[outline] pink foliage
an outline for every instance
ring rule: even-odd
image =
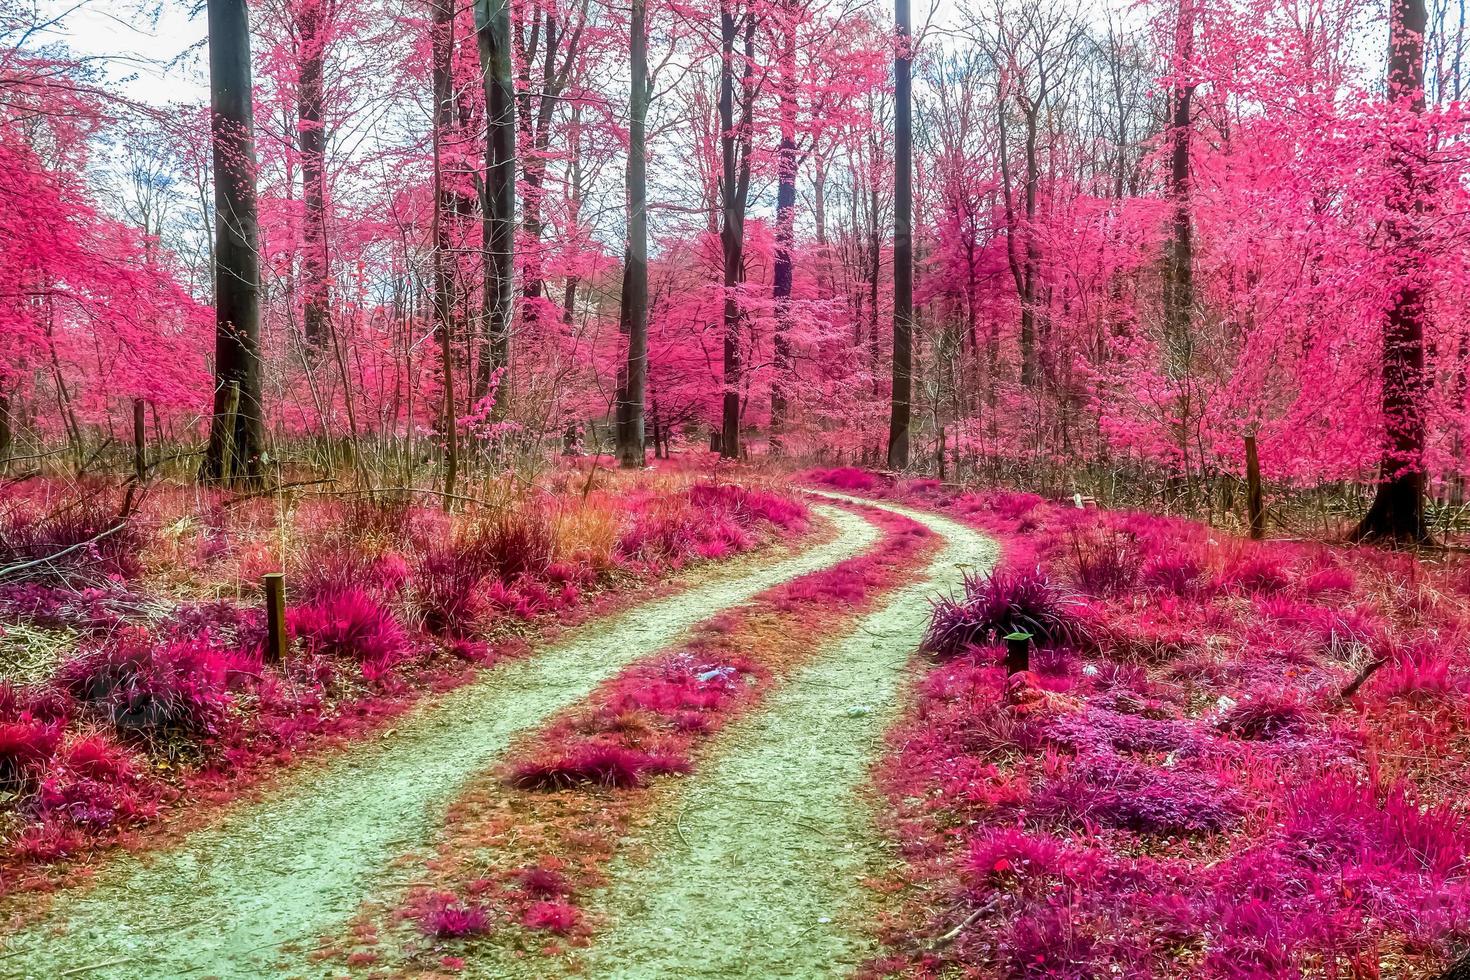
[[[362,589],[347,587],[324,593],[307,604],[294,607],[288,613],[288,628],[308,654],[340,658],[372,665],[380,670],[406,655],[413,648],[409,636],[390,610]]]
[[[418,911],[421,929],[427,935],[442,939],[464,938],[483,934],[489,930],[490,920],[489,912],[484,906],[460,900],[457,896],[447,893],[434,893],[425,898]]]

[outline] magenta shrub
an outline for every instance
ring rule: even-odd
[[[536,901],[529,905],[524,912],[521,920],[523,925],[530,929],[548,931],[560,935],[568,934],[574,930],[579,920],[579,915],[577,909],[565,901],[557,900]]]
[[[827,470],[813,470],[807,476],[814,482],[840,490],[862,492],[873,490],[879,483],[879,476],[869,471],[852,467],[846,467]]]
[[[940,657],[956,656],[973,647],[1000,641],[1009,634],[1022,631],[1031,634],[1036,645],[1079,644],[1086,641],[1086,630],[1069,609],[1070,598],[1038,571],[1012,573],[997,571],[989,574],[965,574],[961,597],[948,596],[935,601],[931,621],[922,645],[924,651]]]
[[[531,866],[522,870],[516,879],[525,894],[541,898],[565,895],[570,889],[565,877],[558,871],[538,866]]]
[[[1222,831],[1238,823],[1247,808],[1239,792],[1211,775],[1182,768],[1168,769],[1107,755],[1080,758],[1065,776],[1050,783],[1038,794],[1034,811],[1074,826],[1096,825],[1155,835]]]
[[[466,902],[449,893],[435,893],[425,900],[419,914],[421,930],[428,936],[443,939],[460,938],[484,934],[489,931],[490,919],[488,910],[482,905]]]
[[[222,733],[227,725],[232,686],[259,669],[257,664],[208,644],[207,639],[163,640],[132,629],[62,665],[57,682],[81,704],[112,726],[122,738],[142,741],[152,749],[163,750],[206,743]]]
[[[20,795],[33,787],[56,750],[61,738],[61,726],[35,719],[27,712],[12,720],[0,721],[0,793]]]
[[[1305,705],[1300,694],[1286,690],[1263,690],[1252,692],[1227,710],[1216,726],[1219,731],[1237,738],[1254,741],[1268,741],[1301,734],[1313,727],[1315,713]]]
[[[410,637],[389,609],[363,589],[348,587],[321,594],[311,602],[291,608],[288,617],[288,626],[293,636],[308,654],[372,664],[381,669],[401,660],[412,648]]]

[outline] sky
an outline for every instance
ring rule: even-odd
[[[169,0],[37,0],[42,17],[54,18],[64,14],[62,22],[32,43],[64,43],[76,53],[95,60],[91,63],[109,79],[109,90],[145,104],[162,105],[178,102],[200,103],[207,99],[207,59],[203,43],[206,33],[206,19],[201,1],[196,15],[190,3]]]

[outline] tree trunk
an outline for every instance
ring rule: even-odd
[[[1415,159],[1425,151],[1423,145],[1393,145],[1392,150],[1399,186],[1392,189],[1386,239],[1395,283],[1393,298],[1383,326],[1381,403],[1385,435],[1377,492],[1370,509],[1349,537],[1356,541],[1426,542],[1429,538],[1424,509],[1426,478],[1423,463],[1425,432],[1420,403],[1425,386],[1424,369],[1425,289],[1412,242],[1416,214],[1423,208],[1421,183]],[[1424,0],[1391,0],[1387,97],[1418,115],[1424,112],[1424,38],[1427,22]]]
[[[793,253],[797,160],[796,129],[797,122],[796,3],[788,2],[782,6],[788,17],[784,28],[780,53],[780,85],[779,108],[780,140],[777,152],[778,185],[774,244],[772,293],[775,317],[773,337],[773,375],[771,385],[770,425],[770,451],[772,455],[782,455],[793,361],[789,338],[790,308],[794,277]]]
[[[458,470],[458,429],[455,410],[453,341],[453,313],[454,301],[452,271],[454,259],[446,220],[452,207],[443,179],[442,141],[454,118],[453,89],[454,9],[450,0],[436,0],[433,7],[432,68],[435,108],[432,126],[433,164],[433,212],[431,220],[433,248],[435,329],[438,337],[443,388],[441,416],[444,440],[444,496],[441,503],[446,511],[451,508]]]
[[[1037,156],[1039,107],[1028,103],[1024,105],[1026,131],[1025,152],[1026,159],[1025,202],[1025,256],[1022,271],[1020,346],[1021,350],[1021,380],[1023,385],[1034,386],[1041,382],[1036,325],[1037,285],[1040,268],[1040,249],[1036,226],[1040,174]]]
[[[1176,80],[1171,97],[1171,133],[1170,191],[1172,202],[1172,234],[1166,258],[1166,279],[1164,291],[1165,371],[1167,376],[1178,379],[1188,374],[1192,351],[1192,316],[1194,301],[1192,220],[1190,201],[1190,165],[1192,85]],[[1176,34],[1176,73],[1189,70],[1194,44],[1194,0],[1180,0]]]
[[[646,185],[646,144],[645,127],[649,94],[647,61],[646,0],[632,0],[630,31],[630,102],[629,149],[626,170],[627,227],[628,239],[621,317],[627,324],[628,344],[625,388],[619,405],[617,449],[620,467],[641,468],[646,464],[644,438],[644,410],[647,367],[648,295]]]
[[[298,122],[298,143],[301,160],[303,200],[303,243],[302,272],[304,281],[303,334],[307,355],[312,357],[323,348],[329,335],[330,295],[326,217],[325,155],[326,145],[323,83],[327,20],[326,0],[303,0],[296,10],[297,18],[299,75],[297,94]]]
[[[741,318],[738,290],[743,280],[743,230],[750,174],[749,143],[750,139],[751,87],[753,72],[754,19],[747,14],[741,117],[738,123],[735,117],[735,43],[740,34],[732,0],[721,0],[721,62],[718,108],[722,162],[721,194],[722,212],[721,229],[724,297],[723,382],[721,437],[719,450],[723,458],[740,459],[740,388],[743,372],[740,330]]]
[[[260,312],[256,184],[248,14],[245,0],[209,0],[207,10],[212,107],[211,128],[213,151],[215,220],[214,251],[214,286],[216,313],[215,390],[208,448],[201,469],[201,480],[223,483],[226,459],[234,460],[233,480],[248,484],[261,482],[264,436],[259,348]],[[231,419],[226,407],[231,385],[239,386],[239,407]]]
[[[1252,435],[1244,436],[1244,444],[1247,493],[1246,497],[1249,532],[1249,537],[1253,540],[1259,540],[1265,537],[1265,516],[1256,436]]]
[[[900,470],[908,466],[912,361],[913,281],[913,261],[911,228],[912,194],[911,165],[912,161],[910,17],[909,0],[895,0],[898,54],[895,60],[895,180],[894,301],[891,409],[887,461],[889,469]]]
[[[474,14],[487,115],[486,167],[482,235],[485,270],[484,297],[485,325],[485,346],[476,383],[478,391],[488,391],[490,373],[509,366],[510,324],[514,309],[514,240],[515,234],[516,128],[509,0],[474,0]],[[508,387],[502,384],[496,403],[497,413],[503,413]]]

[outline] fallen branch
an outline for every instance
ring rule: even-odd
[[[940,949],[954,941],[963,931],[973,925],[986,911],[989,906],[982,906],[974,911],[955,927],[936,939],[930,948],[931,952]]]
[[[87,540],[71,545],[52,555],[5,567],[0,569],[0,580],[12,574],[42,565],[48,564],[80,549],[86,548],[121,530],[128,525],[125,521],[110,528]]]

